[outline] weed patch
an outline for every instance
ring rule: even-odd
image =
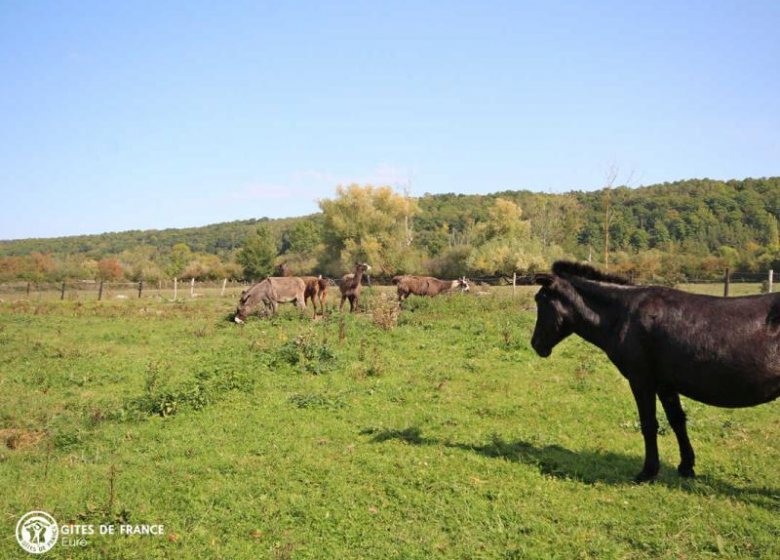
[[[316,409],[327,409],[331,410],[345,408],[347,403],[339,396],[334,396],[321,393],[296,393],[289,397],[288,402],[298,408],[303,409],[313,408]]]
[[[374,301],[371,311],[373,324],[382,330],[389,331],[396,327],[398,323],[400,312],[400,306],[397,299],[385,293],[381,293]]]
[[[219,400],[229,391],[251,391],[254,386],[254,380],[249,374],[228,369],[203,370],[197,373],[193,379],[174,387],[168,387],[160,383],[159,366],[155,363],[150,363],[148,370],[143,394],[126,401],[114,417],[119,420],[138,420],[148,416],[171,416],[183,410],[191,410],[198,411]]]
[[[323,342],[316,342],[313,332],[308,332],[282,344],[274,353],[271,366],[291,366],[299,372],[317,375],[325,374],[334,370],[337,364],[337,359],[336,355],[329,345]]]

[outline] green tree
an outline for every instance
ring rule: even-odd
[[[759,240],[770,248],[777,248],[780,243],[780,234],[778,226],[778,221],[771,213],[766,213],[766,218],[760,236]]]
[[[313,252],[322,241],[322,228],[320,224],[310,219],[303,219],[298,221],[284,233],[283,237],[284,253],[290,252],[303,254]]]
[[[269,227],[265,224],[262,224],[257,227],[255,234],[250,236],[245,242],[236,257],[237,262],[244,267],[244,277],[253,280],[257,280],[271,275],[274,268],[274,262],[276,255],[276,244]]]
[[[156,259],[157,255],[157,249],[149,245],[139,245],[139,246],[123,251],[119,257],[124,267],[126,276],[133,281],[147,280],[145,281],[157,281],[165,276]]]
[[[649,246],[650,236],[645,230],[641,229],[636,229],[631,236],[630,241],[631,246],[637,251],[641,251],[645,250]]]
[[[179,277],[185,268],[192,259],[192,252],[189,246],[185,243],[176,243],[171,249],[167,264],[165,268],[167,274],[171,277]]]
[[[488,220],[484,223],[483,230],[484,236],[486,240],[490,240],[498,238],[503,238],[507,239],[520,236],[527,237],[530,230],[529,222],[521,220],[522,214],[522,209],[515,203],[510,200],[502,198],[497,198],[488,213]]]

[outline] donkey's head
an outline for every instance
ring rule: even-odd
[[[565,291],[560,289],[562,284],[567,281],[550,274],[537,274],[534,278],[535,283],[541,286],[535,297],[537,308],[537,318],[531,344],[537,354],[543,357],[548,357],[555,346],[573,332],[574,319],[573,310]]]
[[[467,280],[465,276],[461,276],[463,277],[459,278],[457,282],[458,282],[457,286],[460,288],[461,292],[469,292],[470,290],[470,284],[468,280]]]
[[[270,284],[266,280],[242,291],[234,317],[234,322],[238,324],[243,324],[248,316],[252,314],[258,306],[265,303],[268,298]]]
[[[249,295],[250,290],[248,289],[242,291],[238,305],[236,311],[234,315],[234,322],[238,324],[243,324],[246,318],[249,314],[251,310],[249,303],[250,296]]]

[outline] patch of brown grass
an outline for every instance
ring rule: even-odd
[[[10,428],[8,429],[0,429],[0,440],[6,448],[13,450],[22,450],[37,445],[45,436],[45,432],[41,430],[34,430]]]
[[[375,325],[384,330],[391,330],[397,326],[400,310],[400,306],[397,300],[388,294],[382,293],[375,301],[372,310],[372,318]]]

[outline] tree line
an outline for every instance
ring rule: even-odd
[[[592,261],[615,272],[629,274],[642,281],[665,282],[718,278],[726,267],[750,271],[780,268],[780,177],[724,181],[697,179],[638,188],[618,187],[589,192],[573,191],[562,195],[511,190],[487,195],[440,194],[411,198],[386,187],[351,185],[338,187],[334,197],[320,201],[320,213],[298,218],[245,220],[195,228],[122,232],[48,239],[31,239],[0,242],[0,280],[55,281],[67,279],[154,280],[177,277],[204,280],[226,278],[253,280],[270,274],[282,261],[296,273],[338,275],[360,261],[370,262],[378,274],[418,273],[447,277],[523,273],[544,270],[556,259],[565,257]]]

